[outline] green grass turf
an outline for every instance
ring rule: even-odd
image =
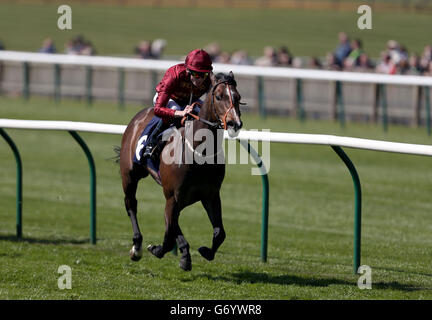
[[[90,5],[72,5],[72,30],[61,31],[57,27],[57,5],[27,5],[0,4],[0,36],[8,49],[14,50],[37,51],[45,37],[53,38],[59,51],[63,52],[65,42],[78,34],[82,34],[93,42],[99,55],[133,55],[133,48],[141,39],[165,38],[168,42],[165,54],[179,56],[184,55],[193,48],[202,47],[214,41],[220,43],[223,50],[232,51],[245,48],[251,56],[261,56],[264,46],[276,46],[287,45],[295,56],[324,56],[337,46],[337,32],[346,31],[350,36],[362,39],[365,51],[374,57],[379,57],[380,52],[384,50],[388,40],[395,39],[405,46],[412,52],[421,53],[425,45],[430,44],[429,31],[432,27],[432,21],[428,15],[393,12],[389,13],[373,12],[373,30],[358,30],[357,25],[357,6],[353,6],[353,11],[314,11],[270,9],[162,8],[94,6]]]
[[[431,243],[432,207],[430,196],[432,189],[431,158],[351,149],[344,149],[357,167],[363,187],[362,263],[372,268],[372,290],[360,290],[352,270],[354,197],[352,181],[348,171],[330,147],[322,146],[271,144],[269,244],[267,264],[260,261],[261,197],[261,178],[250,174],[252,165],[229,165],[221,193],[227,238],[212,263],[206,262],[197,251],[197,247],[211,244],[212,228],[201,205],[196,204],[182,211],[180,224],[192,250],[193,270],[187,273],[178,268],[178,257],[168,253],[161,261],[146,251],[140,262],[131,262],[128,255],[131,245],[132,229],[124,208],[119,167],[108,159],[114,155],[112,147],[120,144],[120,135],[81,133],[95,157],[97,173],[97,245],[89,245],[89,171],[86,158],[71,136],[65,132],[30,131],[7,129],[22,154],[24,170],[23,241],[15,240],[15,160],[6,143],[0,141],[0,299],[432,299]],[[76,101],[64,100],[57,106],[49,99],[33,98],[27,102],[17,99],[2,97],[0,101],[1,118],[68,120],[126,124],[140,107],[129,106],[122,112],[114,104],[96,103],[90,108]],[[264,122],[256,115],[245,113],[243,117],[246,128],[268,128],[274,131],[324,133],[428,144],[432,142],[423,129],[391,126],[386,134],[379,126],[349,123],[343,130],[334,122],[307,121],[303,124],[288,118],[267,118]],[[145,179],[140,183],[138,192],[139,220],[144,239],[143,245],[161,243],[164,231],[164,200],[161,189],[153,180]],[[72,268],[72,290],[58,290],[58,267],[65,264]]]

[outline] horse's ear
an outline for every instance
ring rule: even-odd
[[[230,70],[229,75],[233,80],[235,79],[234,76],[233,72],[231,71]]]
[[[210,72],[210,78],[212,86],[213,86],[217,83],[217,79],[214,73],[212,72]]]

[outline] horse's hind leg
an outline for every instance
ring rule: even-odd
[[[188,243],[183,235],[181,230],[179,226],[178,228],[177,237],[177,245],[181,254],[180,262],[179,265],[182,269],[186,271],[190,271],[192,268],[192,264],[191,257],[189,249],[190,248]]]
[[[139,261],[142,256],[142,242],[143,238],[139,228],[137,217],[137,207],[136,192],[138,183],[138,179],[128,179],[128,181],[123,185],[124,189],[125,196],[124,200],[127,213],[130,219],[132,224],[133,234],[133,245],[130,251],[130,258],[134,261]]]
[[[209,261],[213,260],[216,252],[225,239],[226,235],[224,229],[222,221],[222,214],[220,196],[218,193],[217,195],[210,199],[202,200],[202,203],[208,215],[213,227],[213,231],[212,249],[204,246],[199,248],[198,250],[203,257]]]

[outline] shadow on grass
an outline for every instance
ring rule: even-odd
[[[260,273],[247,271],[233,273],[227,276],[220,276],[202,275],[202,276],[214,281],[221,281],[232,282],[237,284],[246,283],[254,284],[258,283],[263,284],[292,285],[312,287],[327,287],[331,285],[344,285],[357,287],[357,279],[350,281],[333,278],[310,278],[291,275],[279,275],[275,276],[267,273]],[[378,283],[373,283],[373,289],[384,290],[395,290],[408,292],[422,290],[431,290],[431,288],[422,288],[407,284],[404,284],[396,282],[390,282],[388,283],[380,282]]]
[[[43,239],[27,237],[24,237],[20,239],[17,238],[16,235],[0,235],[0,241],[5,240],[3,241],[20,242],[24,242],[34,244],[52,244],[56,245],[65,244],[72,244],[76,245],[81,244],[89,244],[91,240],[87,239],[78,240],[74,239]]]
[[[305,278],[292,275],[280,275],[274,276],[270,274],[266,273],[259,273],[248,271],[244,271],[240,272],[236,272],[229,275],[231,276],[218,276],[214,277],[209,275],[204,275],[212,280],[218,281],[222,281],[233,282],[237,284],[246,283],[254,284],[258,283],[267,284],[290,285],[310,286],[319,287],[326,287],[330,285],[336,284],[341,285],[351,285],[354,283],[347,281],[333,278],[329,279],[319,279]]]

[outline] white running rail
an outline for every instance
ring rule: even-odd
[[[410,154],[417,155],[432,156],[432,145],[411,144],[358,138],[319,134],[304,134],[292,133],[270,132],[250,131],[242,130],[235,139],[253,141],[263,141],[285,143],[304,144],[327,145],[388,152]],[[46,130],[75,131],[114,134],[122,134],[127,127],[124,125],[118,125],[97,123],[66,121],[28,120],[8,119],[0,119],[0,128],[23,129]],[[229,139],[227,132],[225,131],[224,138]]]
[[[367,83],[374,83],[400,85],[421,86],[432,86],[432,77],[428,77],[405,75],[389,75],[373,73],[345,72],[321,70],[251,66],[243,66],[227,64],[218,64],[213,64],[215,72],[222,72],[227,73],[232,70],[235,75],[261,76],[265,77],[288,78],[333,81]],[[100,56],[87,56],[37,53],[13,51],[0,51],[0,61],[24,62],[40,64],[79,65],[85,66],[115,68],[140,69],[148,70],[165,71],[170,67],[181,62],[177,60],[155,60],[131,58],[112,57]]]

